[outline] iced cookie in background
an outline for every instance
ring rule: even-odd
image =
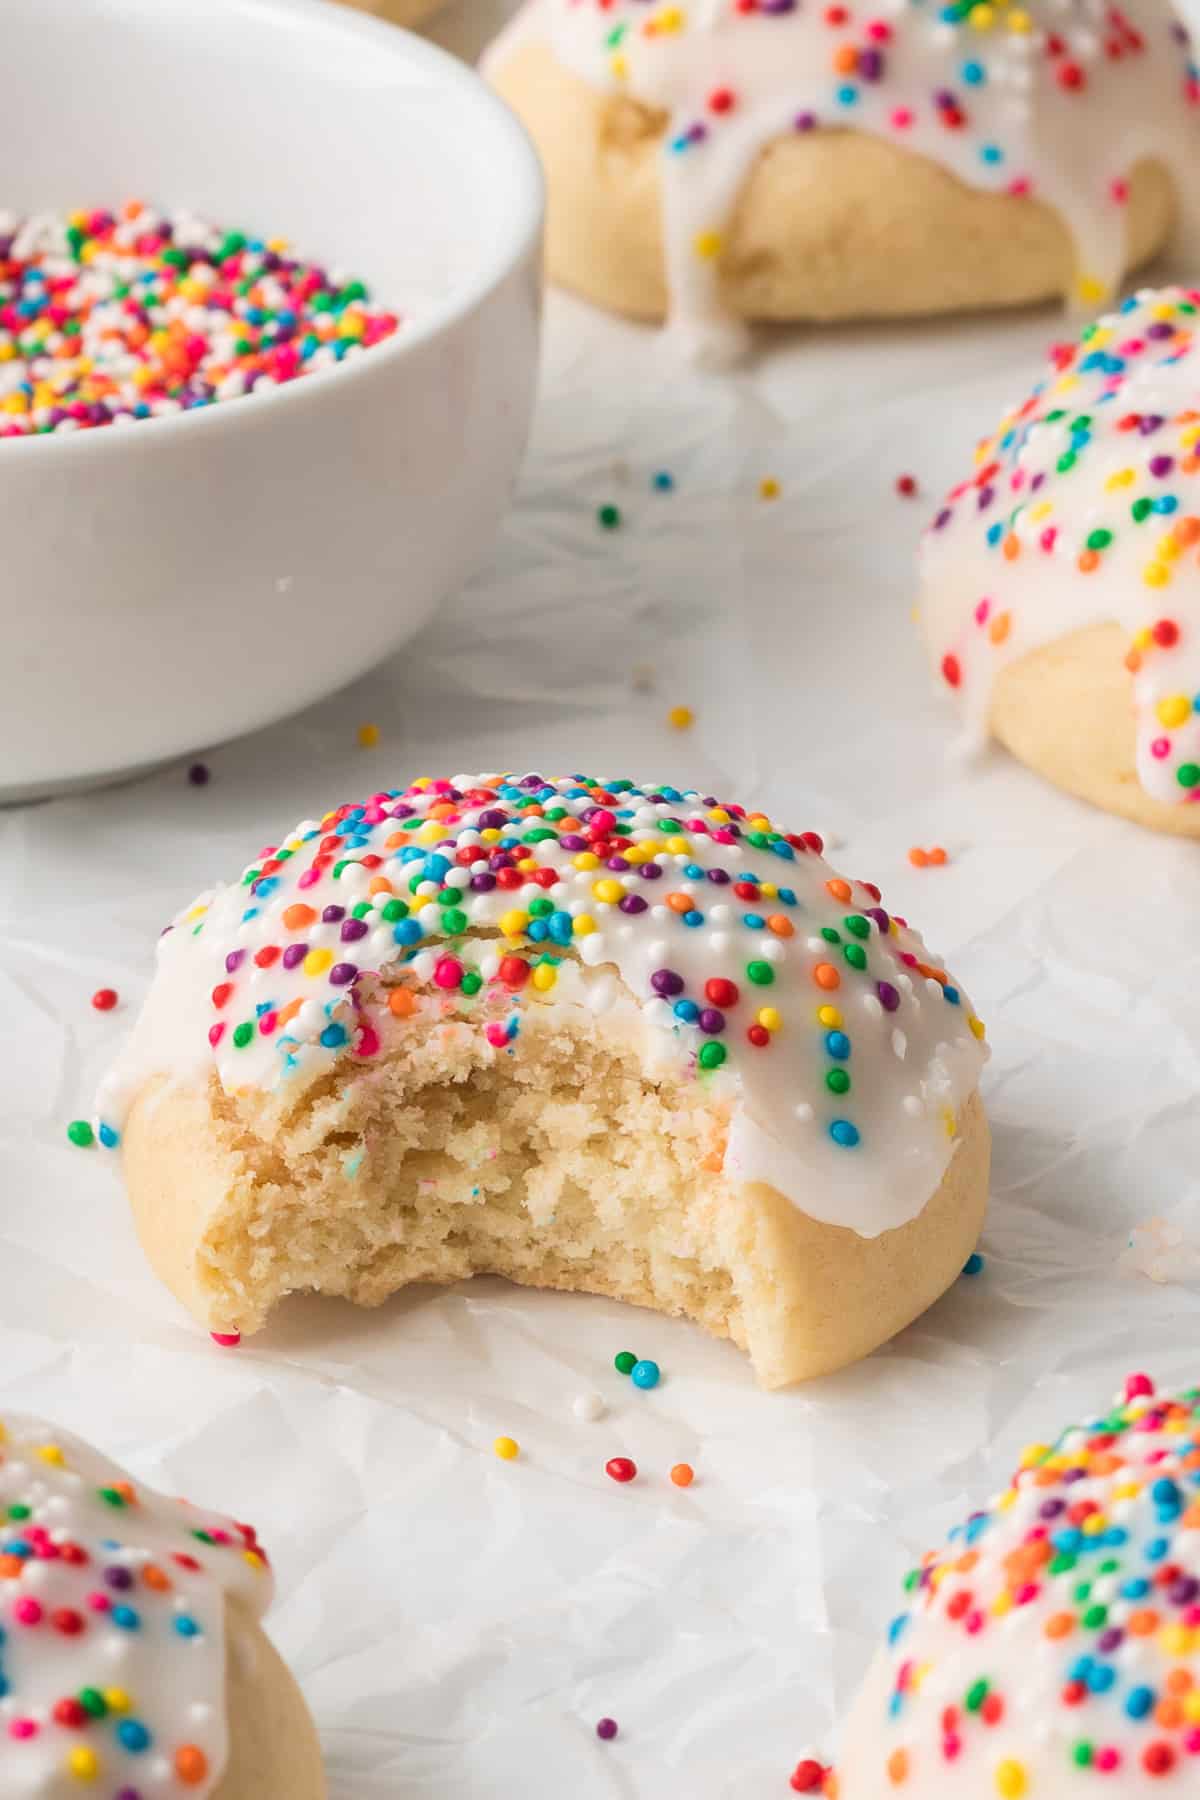
[[[838,1785],[840,1800],[1085,1800],[1101,1794],[1124,1800],[1194,1794],[1200,1769],[1200,1388],[1161,1394],[1139,1373],[1109,1408],[1026,1452],[1009,1487],[952,1533],[944,1549],[926,1556],[905,1580],[902,1607],[846,1721]]]
[[[81,1794],[112,1800],[326,1800],[319,1741],[299,1689],[259,1624],[274,1591],[267,1559],[252,1528],[152,1492],[72,1434],[0,1407],[0,1506],[6,1523],[0,1553],[0,1793],[15,1800],[63,1800]]]
[[[928,1307],[958,1275],[980,1232],[987,1196],[989,1135],[977,1088],[986,1055],[983,1027],[965,994],[912,928],[883,909],[877,887],[836,874],[815,834],[785,833],[753,810],[669,785],[533,775],[423,779],[304,821],[262,851],[239,878],[199,898],[160,940],[158,969],[136,1031],[99,1097],[99,1139],[119,1150],[140,1236],[152,1266],[195,1317],[217,1333],[255,1332],[286,1293],[312,1289],[375,1305],[409,1282],[450,1282],[485,1271],[528,1284],[608,1294],[692,1319],[743,1347],[767,1387],[828,1371],[864,1355]]]
[[[1097,805],[1160,831],[1200,837],[1200,502],[1200,290],[1175,287],[1141,293],[1051,352],[1049,369],[1030,394],[977,449],[974,471],[953,489],[922,540],[919,596],[920,624],[940,682],[960,711],[969,740],[978,744],[990,733],[1049,781]]]
[[[551,278],[609,309],[705,332],[731,319],[824,321],[942,313],[1022,304],[1059,296],[1095,307],[1166,241],[1200,152],[1200,87],[1186,29],[1165,0],[1121,8],[1098,0],[894,0],[872,7],[761,0],[529,0],[485,58],[485,71],[532,131],[549,181],[548,267]]]

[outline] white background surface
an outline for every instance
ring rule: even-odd
[[[660,339],[555,297],[549,309],[542,409],[518,503],[493,563],[412,648],[352,690],[284,726],[211,754],[212,784],[193,790],[178,767],[137,785],[0,815],[0,1404],[38,1410],[94,1438],[143,1477],[254,1520],[274,1553],[282,1586],[272,1630],[303,1683],[323,1733],[334,1800],[572,1794],[578,1800],[781,1800],[797,1757],[833,1745],[833,1728],[916,1554],[1000,1482],[1020,1445],[1103,1403],[1129,1369],[1200,1380],[1200,1184],[1195,1097],[1200,1073],[1200,852],[1085,811],[998,756],[965,771],[944,760],[951,733],[909,626],[913,544],[941,489],[967,467],[971,443],[1028,384],[1059,317],[772,338],[752,368],[720,381],[679,369]],[[995,1052],[985,1085],[996,1141],[986,1266],[891,1347],[854,1370],[787,1395],[759,1395],[740,1355],[686,1327],[598,1300],[524,1293],[496,1283],[402,1296],[379,1313],[299,1299],[239,1352],[217,1351],[149,1277],[134,1241],[112,1159],[65,1143],[147,982],[155,933],[178,906],[306,814],[421,773],[532,766],[687,781],[770,807],[787,827],[836,831],[835,863],[869,879],[947,955],[987,1021]],[[1158,1216],[1175,1236],[1154,1284],[1129,1264],[1130,1234]],[[662,1386],[643,1395],[611,1370],[622,1347],[661,1362]],[[912,870],[907,847],[939,842],[952,852],[947,869]],[[636,1458],[640,1480],[619,1488],[602,1471],[614,1453]],[[596,1390],[610,1406],[600,1423],[575,1420],[572,1400]],[[102,984],[122,993],[116,1014],[94,1013],[88,998]],[[622,530],[600,533],[594,508],[621,505]],[[516,1464],[492,1456],[497,1432],[521,1441]],[[666,728],[674,704],[697,709],[690,733]],[[679,1459],[698,1471],[687,1493],[666,1479]],[[902,470],[921,480],[917,503],[893,494]],[[354,740],[366,720],[384,734],[373,753]],[[615,1744],[594,1738],[602,1714],[621,1723]],[[672,471],[674,494],[649,491],[656,468]],[[756,498],[762,475],[782,484],[774,504]],[[461,44],[464,17],[438,27]]]

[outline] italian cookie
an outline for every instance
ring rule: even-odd
[[[549,185],[548,268],[552,278],[605,307],[648,320],[670,315],[700,334],[732,319],[822,321],[930,314],[1021,304],[1063,295],[1091,306],[1113,295],[1122,276],[1164,244],[1200,151],[1200,80],[1185,29],[1166,0],[1123,9],[1102,0],[887,0],[864,7],[799,0],[531,0],[489,52],[484,68],[530,129],[544,160]]]
[[[1085,330],[1078,343],[1053,349],[1048,374],[978,449],[974,474],[954,487],[923,539],[920,562],[920,618],[939,682],[957,704],[969,744],[994,735],[1018,758],[1068,792],[1159,831],[1200,837],[1200,493],[1200,289],[1170,288],[1142,293]]]
[[[945,1548],[924,1558],[906,1579],[903,1605],[847,1719],[838,1788],[841,1800],[1084,1800],[1100,1794],[1123,1800],[1194,1794],[1200,1769],[1200,1389],[1158,1395],[1147,1376],[1136,1375],[1110,1409],[1026,1452],[1009,1488],[952,1533]]]
[[[785,834],[760,815],[672,785],[533,775],[425,779],[303,822],[261,853],[236,882],[201,897],[160,941],[159,968],[132,1040],[100,1098],[100,1141],[120,1145],[138,1232],[153,1268],[196,1317],[217,1333],[256,1331],[284,1294],[312,1289],[375,1305],[403,1286],[493,1272],[522,1283],[610,1295],[692,1319],[745,1349],[768,1387],[821,1373],[865,1355],[928,1307],[961,1270],[982,1228],[990,1139],[976,1088],[986,1055],[983,1027],[960,987],[872,886],[834,873],[815,834]]]
[[[8,1800],[73,1800],[84,1794],[108,1800],[325,1800],[319,1742],[300,1691],[258,1622],[273,1593],[267,1558],[251,1528],[150,1491],[86,1444],[31,1417],[0,1410],[0,1506],[5,1522],[0,1548],[0,1790]]]

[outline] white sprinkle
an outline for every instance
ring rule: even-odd
[[[579,1394],[573,1402],[572,1410],[576,1418],[584,1422],[595,1422],[603,1417],[607,1409],[601,1396],[594,1392]]]

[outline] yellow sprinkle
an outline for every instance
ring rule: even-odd
[[[1189,1724],[1195,1724],[1200,1722],[1200,1690],[1193,1689],[1182,1698],[1182,1706],[1185,1718]]]
[[[521,873],[530,873],[538,868],[538,864],[535,858],[531,856],[526,856],[518,861],[515,866]]]
[[[680,730],[686,729],[693,724],[695,715],[690,707],[681,704],[670,709],[667,716],[667,722],[672,728]]]
[[[1050,1453],[1050,1447],[1044,1444],[1035,1443],[1026,1447],[1022,1452],[1020,1458],[1020,1467],[1025,1468],[1039,1466],[1045,1462]]]
[[[494,1440],[493,1447],[495,1455],[502,1460],[515,1460],[519,1455],[519,1445],[517,1441],[507,1436],[499,1436]]]
[[[333,962],[334,954],[330,948],[317,948],[308,952],[302,965],[304,973],[310,977],[317,977],[329,969]]]
[[[418,833],[418,840],[423,843],[437,843],[445,835],[443,826],[439,820],[429,819],[422,824]]]
[[[1096,277],[1085,273],[1077,277],[1076,292],[1078,297],[1084,304],[1094,304],[1102,302],[1108,297],[1109,291],[1108,285]]]
[[[1112,490],[1130,486],[1136,480],[1136,471],[1128,467],[1112,473],[1106,484],[1106,490]]]
[[[782,1026],[782,1017],[778,1010],[772,1007],[764,1007],[758,1011],[757,1022],[769,1031],[776,1031]]]
[[[762,882],[760,885],[760,893],[764,898],[773,899],[778,897],[779,890],[776,884],[769,882]]]
[[[95,1752],[88,1748],[78,1747],[71,1751],[66,1760],[66,1765],[70,1774],[80,1781],[92,1781],[99,1774],[100,1766],[99,1760]]]
[[[500,929],[507,937],[515,939],[523,935],[529,922],[529,914],[524,910],[517,908],[507,910],[500,918],[499,923]]]
[[[1145,649],[1149,647],[1152,641],[1152,636],[1149,628],[1142,628],[1135,635],[1133,641],[1134,646],[1139,649]]]
[[[986,1029],[984,1023],[977,1017],[973,1016],[968,1019],[969,1029],[976,1038],[980,1040],[984,1038]]]
[[[1143,578],[1145,585],[1155,588],[1163,587],[1169,584],[1171,577],[1171,572],[1164,564],[1156,562],[1148,564],[1143,572]]]
[[[531,980],[533,988],[546,993],[555,986],[557,979],[557,971],[553,964],[540,964],[534,969]]]
[[[261,1553],[252,1549],[248,1549],[243,1552],[243,1560],[251,1567],[258,1571],[265,1569],[266,1565],[265,1560]]]
[[[1023,10],[1017,9],[1008,13],[1006,21],[1009,31],[1016,34],[1028,34],[1032,29],[1032,22],[1029,14]]]
[[[620,882],[611,878],[604,878],[592,884],[593,897],[599,901],[615,905],[623,896],[625,891]]]
[[[1028,1780],[1024,1765],[1013,1759],[1006,1759],[998,1764],[995,1774],[995,1784],[997,1792],[1005,1800],[1017,1800],[1027,1792]]]
[[[957,1135],[957,1126],[955,1116],[951,1108],[947,1107],[942,1109],[941,1115],[943,1126],[948,1137],[952,1139]]]
[[[490,827],[482,829],[480,835],[482,841],[488,843],[496,843],[502,834],[498,828]]]
[[[1200,425],[1190,425],[1180,433],[1179,442],[1182,448],[1190,448],[1200,443]]]
[[[1158,1634],[1158,1641],[1167,1654],[1174,1657],[1182,1657],[1188,1655],[1191,1647],[1192,1633],[1187,1627],[1179,1624],[1174,1624],[1167,1627]]]
[[[1165,728],[1173,729],[1183,725],[1191,717],[1192,708],[1190,700],[1186,696],[1177,694],[1166,697],[1158,702],[1155,708],[1156,715]]]
[[[65,1466],[65,1458],[62,1449],[56,1444],[51,1443],[39,1447],[36,1452],[39,1459],[50,1465],[60,1467]]]
[[[679,855],[685,855],[689,853],[691,848],[690,841],[685,837],[676,835],[666,840],[666,848],[669,853]]]
[[[1011,1594],[1006,1591],[1002,1591],[993,1603],[990,1610],[993,1617],[1003,1617],[1012,1609],[1013,1603]]]
[[[357,733],[357,739],[359,746],[365,749],[375,748],[379,743],[381,734],[379,727],[372,723],[365,723],[359,726]]]
[[[693,249],[697,257],[703,260],[713,260],[719,256],[723,246],[722,234],[714,230],[699,232],[693,240]]]
[[[722,824],[726,824],[730,822],[731,815],[722,807],[717,807],[710,810],[708,816],[711,822]]]
[[[573,866],[577,869],[583,871],[594,870],[600,866],[600,860],[593,852],[585,851],[575,855],[573,859]]]
[[[129,1711],[132,1704],[131,1699],[127,1691],[119,1687],[113,1687],[103,1690],[103,1697],[109,1712],[124,1713]]]
[[[836,1006],[828,1005],[823,1005],[817,1009],[817,1017],[819,1022],[828,1029],[836,1029],[841,1027],[843,1023],[843,1016],[841,1012]]]
[[[991,29],[995,21],[995,8],[985,2],[974,6],[969,15],[970,22],[974,28],[982,32]]]
[[[761,479],[758,486],[759,497],[764,500],[772,500],[778,497],[781,491],[780,484],[776,478],[767,476]]]
[[[578,937],[590,935],[597,930],[596,922],[590,915],[582,914],[575,918],[573,925],[573,935]]]
[[[627,59],[622,55],[614,55],[610,60],[610,72],[615,79],[624,81],[628,78],[628,66]]]

